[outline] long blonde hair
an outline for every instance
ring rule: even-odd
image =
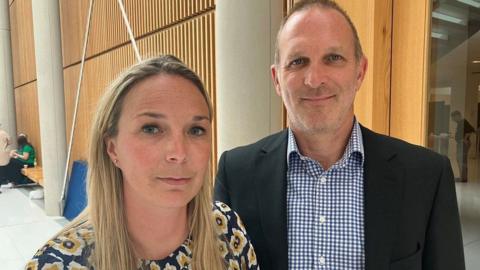
[[[116,167],[108,156],[105,142],[106,138],[117,136],[119,120],[125,95],[139,82],[149,77],[160,74],[178,75],[192,82],[202,94],[208,106],[210,116],[212,120],[212,108],[210,100],[199,77],[178,59],[172,55],[167,55],[145,60],[131,67],[118,77],[109,87],[98,104],[91,130],[89,150],[87,183],[88,205],[84,212],[65,230],[87,221],[93,226],[95,245],[93,251],[92,265],[99,270],[115,269],[124,270],[136,269],[138,261],[134,254],[126,224],[123,200],[123,181],[121,171]],[[188,217],[191,234],[193,238],[192,258],[191,265],[193,269],[212,269],[216,270],[225,269],[226,264],[220,253],[218,241],[218,236],[212,213],[212,198],[210,182],[210,173],[208,171],[204,182],[199,192],[188,205]]]

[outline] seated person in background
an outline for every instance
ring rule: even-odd
[[[26,269],[81,269],[114,270],[149,269],[258,269],[255,254],[242,223],[236,213],[221,202],[211,203],[211,182],[209,169],[212,145],[212,108],[206,91],[198,76],[174,56],[164,56],[140,62],[130,68],[114,82],[101,99],[92,123],[88,162],[89,168],[87,179],[88,206],[85,211],[36,253],[32,260],[28,262]]]
[[[5,169],[6,165],[8,164],[10,159],[8,149],[9,144],[10,146],[10,137],[7,132],[1,129],[1,123],[0,126],[0,184],[4,184],[6,182]]]
[[[18,148],[10,152],[10,161],[4,169],[6,178],[9,183],[2,186],[8,188],[16,185],[23,184],[34,183],[27,178],[21,173],[21,169],[25,167],[34,167],[34,164],[36,156],[34,147],[28,141],[28,137],[24,134],[19,134],[17,138],[17,142]]]

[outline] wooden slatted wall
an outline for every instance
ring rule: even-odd
[[[37,163],[41,165],[41,141],[39,125],[38,108],[38,101],[36,88],[36,75],[32,10],[32,4],[31,0],[11,0],[9,4],[12,56],[13,62],[14,88],[14,92],[16,108],[16,117],[17,133],[24,133],[28,135],[30,141],[36,150],[37,154]],[[11,137],[16,137],[13,133]]]
[[[17,132],[27,134],[30,142],[34,147],[36,152],[37,164],[41,165],[41,153],[42,149],[40,139],[41,138],[38,117],[39,112],[37,104],[38,97],[37,94],[37,85],[35,80],[33,82],[23,85],[15,89],[16,122],[17,124]],[[21,0],[16,0],[17,2]]]
[[[125,8],[142,57],[146,58],[162,54],[175,54],[200,75],[212,98],[215,103],[215,73],[214,18],[215,0],[196,0],[178,1],[174,0],[158,1],[143,1],[125,0]],[[79,107],[77,125],[74,137],[72,160],[85,159],[87,155],[88,144],[87,140],[92,117],[97,101],[107,85],[124,69],[135,62],[134,54],[116,0],[95,0],[93,10],[90,33]],[[62,37],[64,69],[67,139],[70,131],[74,105],[75,92],[78,80],[82,46],[88,9],[88,1],[75,1],[61,0],[60,4],[62,28]],[[216,153],[216,142],[212,152]]]

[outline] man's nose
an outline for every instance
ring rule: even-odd
[[[325,85],[326,81],[326,72],[325,68],[323,68],[321,64],[311,64],[306,70],[304,82],[305,85],[311,88],[315,89]]]

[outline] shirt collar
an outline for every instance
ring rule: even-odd
[[[341,166],[346,163],[348,159],[352,156],[353,153],[359,153],[360,155],[361,163],[362,167],[364,163],[364,150],[362,134],[360,126],[355,117],[354,122],[352,130],[351,135],[344,153],[341,159],[335,163]],[[302,161],[308,159],[308,157],[302,155],[299,150],[296,141],[295,136],[290,128],[288,128],[287,156],[287,167],[291,166],[290,165],[290,157],[292,153],[296,153]]]

